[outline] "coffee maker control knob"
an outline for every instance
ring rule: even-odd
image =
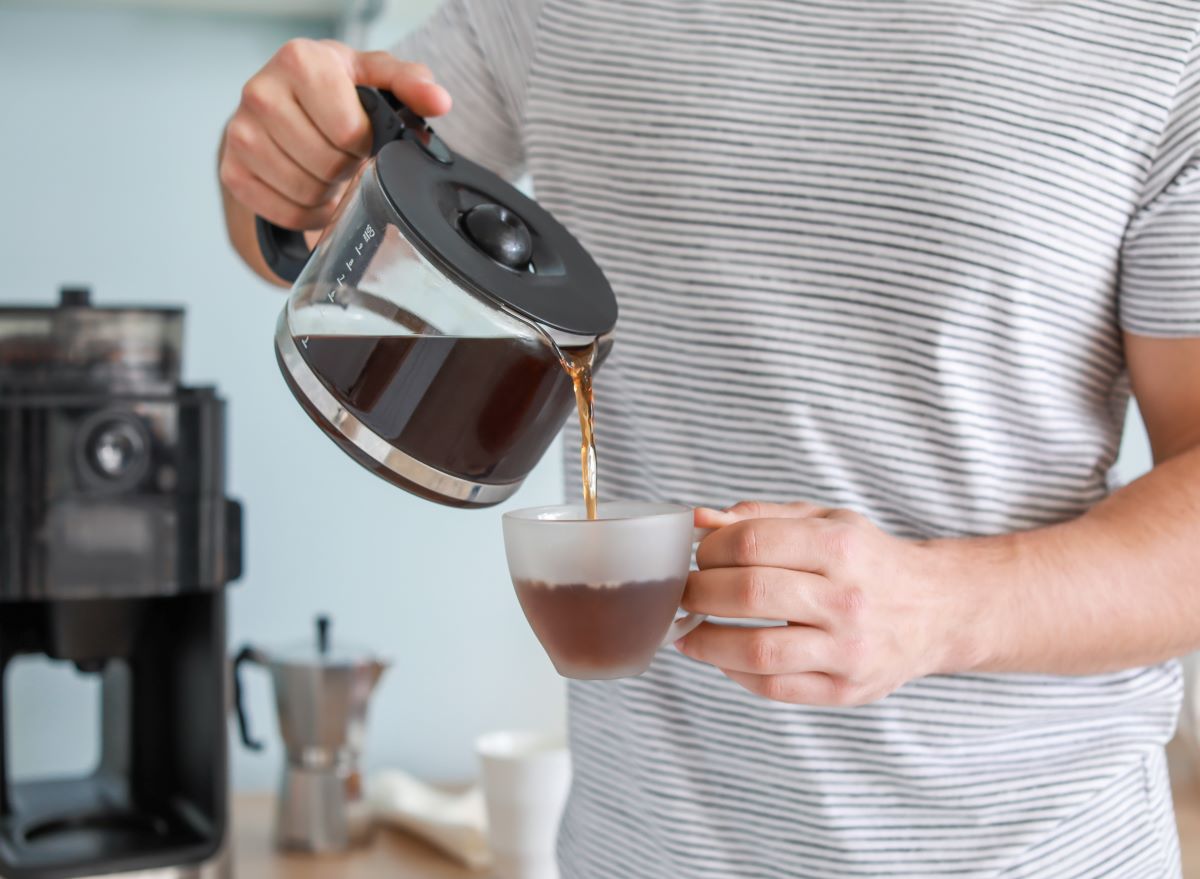
[[[130,473],[140,461],[144,451],[144,442],[137,430],[127,422],[116,421],[101,426],[93,433],[88,452],[88,458],[96,472],[109,479],[120,479]]]

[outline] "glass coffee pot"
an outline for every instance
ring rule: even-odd
[[[360,86],[357,92],[374,128],[373,156],[352,182],[328,229],[310,254],[302,235],[257,219],[259,245],[271,270],[294,285],[278,322],[275,344],[278,362],[291,391],[313,420],[355,460],[393,483],[419,495],[454,506],[481,507],[498,503],[513,494],[556,436],[574,404],[571,379],[562,365],[562,352],[598,345],[597,364],[606,353],[617,316],[616,299],[600,268],[574,237],[541,206],[489,171],[452,152],[424,121],[386,92]]]

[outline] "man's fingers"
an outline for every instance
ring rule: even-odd
[[[821,629],[804,626],[744,627],[705,623],[676,643],[679,651],[692,658],[715,666],[723,670],[761,675],[779,675],[809,672],[827,672],[833,669],[833,638]]]
[[[337,58],[339,63],[312,63],[298,67],[291,81],[296,103],[329,145],[338,152],[364,160],[369,154],[372,140],[370,124],[355,88],[355,52],[340,44],[331,42],[315,44],[314,52],[327,53]]]
[[[243,105],[251,111],[251,118],[260,119],[280,149],[313,176],[328,184],[340,181],[360,162],[361,157],[335,146],[301,105],[299,97],[283,82],[271,79],[249,82],[243,92]],[[349,113],[362,119],[362,128],[366,131],[366,120],[358,100],[354,97]],[[366,155],[367,147],[363,147],[362,156]]]
[[[432,75],[425,65],[400,61],[385,51],[357,53],[354,60],[354,82],[389,90],[418,115],[432,117],[443,115],[450,111],[452,102],[449,93],[433,81]]]
[[[851,524],[830,518],[801,517],[797,518],[748,519],[721,527],[703,540],[697,549],[696,560],[701,569],[751,566],[776,567],[822,574],[827,574],[851,553],[853,539]]]
[[[331,198],[331,185],[315,177],[286,154],[263,127],[252,120],[243,118],[232,121],[228,127],[226,136],[229,147],[252,174],[275,190],[301,206],[313,208],[322,206]]]
[[[806,502],[778,503],[762,501],[741,501],[723,512],[734,517],[736,521],[759,518],[812,518],[826,513],[828,509]]]
[[[747,519],[766,518],[809,518],[823,515],[830,512],[825,508],[805,502],[779,503],[760,501],[743,501],[723,510],[719,510],[703,507],[697,508],[695,512],[695,526],[703,528],[717,528]]]
[[[385,52],[360,53],[335,41],[289,40],[243,88],[241,105],[226,129],[226,156],[233,157],[222,174],[231,173],[242,192],[261,193],[264,186],[278,197],[264,198],[262,203],[236,199],[276,223],[279,217],[301,218],[300,209],[321,209],[340,183],[347,179],[369,153],[372,139],[371,125],[356,91],[355,82],[389,89],[418,113],[435,116],[449,109],[449,95],[432,81],[431,72],[423,65],[399,61]],[[305,215],[310,222],[318,215]]]
[[[270,187],[243,165],[221,167],[221,180],[234,198],[243,204],[252,205],[255,212],[270,222],[287,229],[323,229],[331,217],[336,206],[332,201],[320,207],[312,208],[298,204]]]
[[[816,672],[782,675],[764,675],[726,670],[725,675],[752,693],[774,701],[815,706],[842,706],[856,704],[849,690],[836,678],[824,673]]]
[[[731,567],[707,569],[690,573],[681,606],[691,612],[730,618],[785,620],[826,627],[832,620],[828,597],[834,587],[829,581],[819,575],[767,567]]]

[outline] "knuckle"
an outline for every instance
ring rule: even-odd
[[[759,687],[759,694],[768,700],[780,702],[792,702],[795,696],[792,686],[785,677],[777,675],[762,677]]]
[[[764,631],[759,631],[752,634],[747,643],[747,660],[753,672],[764,673],[777,669],[779,657],[779,652],[776,642],[767,636]]]
[[[325,132],[331,143],[344,151],[348,151],[353,148],[366,136],[369,124],[367,119],[363,113],[357,111],[357,108],[348,108],[347,112],[341,114],[329,124],[329,130]]]
[[[833,601],[833,609],[845,624],[856,625],[861,622],[867,607],[867,598],[863,588],[856,586],[847,586],[837,592]]]
[[[313,55],[313,51],[317,44],[307,38],[294,38],[284,43],[275,56],[281,68],[293,75],[302,75],[306,73],[308,64]]]
[[[761,518],[765,516],[766,512],[765,505],[759,501],[745,500],[737,503],[729,510],[750,518]]]
[[[854,557],[858,542],[858,531],[853,527],[844,523],[839,522],[826,529],[824,537],[826,555],[836,564],[843,564]]]
[[[243,195],[247,179],[247,174],[241,166],[226,159],[221,162],[219,168],[219,181],[235,195]]]
[[[256,115],[263,115],[271,110],[271,102],[269,96],[269,90],[261,77],[257,76],[247,81],[241,90],[241,101],[243,106]]]
[[[243,118],[239,116],[230,121],[226,129],[226,145],[238,151],[249,150],[253,148],[256,140],[253,129],[253,125]]]
[[[829,514],[828,518],[852,525],[859,525],[864,523],[868,520],[859,513],[849,509],[840,508],[834,510]]]
[[[756,568],[749,568],[741,575],[741,582],[740,597],[743,608],[752,614],[764,608],[767,604],[771,588],[767,574],[764,570]]]
[[[304,64],[303,71],[304,78],[311,84],[322,89],[331,91],[350,79],[349,72],[339,63],[330,63],[336,62],[336,58],[327,48],[322,46],[315,52],[310,53]]]
[[[759,554],[758,535],[755,527],[750,523],[740,523],[735,527],[733,553],[733,562],[739,566],[750,566],[755,565]]]

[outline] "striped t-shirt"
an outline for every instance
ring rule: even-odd
[[[1120,333],[1200,337],[1200,0],[451,0],[395,53],[428,62],[457,102],[439,129],[457,149],[504,173],[530,172],[538,197],[595,255],[618,293],[621,311],[613,354],[596,379],[602,495],[723,506],[742,499],[804,500],[857,510],[897,536],[991,535],[1076,518],[1108,493],[1129,395]],[[1162,746],[1172,734],[1181,690],[1176,663],[1089,677],[978,674],[924,678],[865,708],[817,709],[770,702],[745,692],[712,668],[664,649],[646,675],[616,682],[572,683],[569,706],[575,778],[559,841],[563,879],[700,879],[704,877],[994,877],[1164,879],[1180,870]],[[567,444],[566,483],[576,493],[578,461]]]

